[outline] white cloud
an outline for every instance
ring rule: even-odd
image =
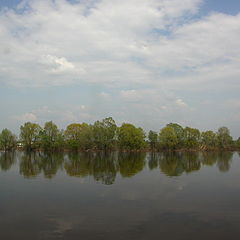
[[[34,109],[30,112],[12,116],[10,120],[13,120],[19,124],[30,121],[31,122],[36,122],[43,126],[45,122],[50,121],[52,121],[56,123],[60,128],[64,128],[67,125],[73,122],[84,122],[95,121],[98,119],[97,118],[94,114],[94,108],[93,110],[89,109],[86,105],[82,105],[78,106],[71,105],[67,107],[65,106],[58,106],[58,107],[53,109],[53,108],[47,106],[43,106],[39,108]]]
[[[33,0],[24,2],[18,7],[23,9],[21,14],[17,13],[12,10],[5,10],[0,13],[0,49],[3,53],[0,66],[0,74],[2,81],[12,85],[33,87],[70,84],[75,84],[83,81],[107,83],[118,85],[126,83],[152,81],[155,77],[153,71],[140,63],[143,59],[147,60],[152,57],[150,51],[153,44],[158,42],[151,33],[156,30],[164,30],[171,24],[175,24],[176,19],[195,13],[201,0],[160,0],[130,0],[115,0],[113,5],[112,0],[104,0],[90,3],[80,2],[72,5],[66,1],[41,1]]]
[[[51,72],[54,73],[70,72],[74,70],[75,68],[74,64],[73,64],[65,59],[64,57],[59,58],[55,56],[48,55],[44,57],[46,59],[46,63],[50,65],[52,68],[51,67]]]
[[[93,102],[91,106],[71,108],[66,111],[63,106],[56,110],[52,107],[49,113],[31,112],[43,120],[50,118],[62,119],[61,121],[75,121],[99,119],[104,113],[114,114],[125,120],[139,119],[143,122],[149,119],[153,122],[179,121],[186,121],[186,114],[190,122],[192,110],[183,99],[193,99],[199,91],[203,94],[207,93],[207,100],[211,99],[209,92],[214,92],[215,96],[224,92],[238,92],[240,88],[239,80],[240,74],[240,13],[236,15],[228,15],[215,12],[203,17],[198,13],[203,0],[100,0],[82,1],[72,4],[64,0],[59,1],[45,0],[27,0],[22,3],[17,12],[11,9],[0,12],[0,83],[20,87],[50,87],[71,85],[87,88],[92,87],[94,95],[89,102]],[[208,107],[197,109],[197,103],[191,100],[191,105],[196,109],[195,113],[198,118]],[[227,94],[222,94],[216,104],[220,105]],[[96,90],[100,85],[99,92]]]
[[[37,116],[33,113],[27,113],[17,116],[13,116],[13,119],[17,120],[21,122],[36,122],[38,120]]]
[[[186,107],[187,105],[182,99],[178,99],[175,101],[178,106],[182,107]]]
[[[85,110],[86,108],[86,106],[85,105],[81,105],[80,108],[80,109]]]
[[[111,99],[111,95],[110,94],[105,92],[102,92],[98,95],[103,99],[109,101]]]
[[[26,1],[20,6],[26,10],[19,14],[10,9],[0,12],[0,73],[1,81],[9,85],[35,87],[44,86],[69,85],[87,82],[104,84],[108,87],[124,87],[134,84],[147,85],[153,88],[161,86],[178,90],[183,86],[193,89],[214,88],[216,84],[223,89],[226,84],[226,79],[231,78],[232,84],[237,88],[240,71],[240,45],[239,41],[240,15],[233,16],[217,13],[195,20],[188,20],[188,16],[196,14],[202,1],[198,0],[120,0],[108,0],[81,2],[72,5],[66,1],[41,1],[34,0]]]
[[[120,93],[120,95],[124,100],[129,101],[139,101],[142,97],[140,91],[134,90],[135,89],[131,90],[122,90]]]

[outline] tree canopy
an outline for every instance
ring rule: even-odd
[[[101,150],[105,151],[112,150],[150,150],[154,151],[165,150],[182,150],[186,149],[193,150],[235,149],[240,149],[240,138],[234,141],[227,127],[220,127],[216,133],[210,130],[201,132],[198,128],[184,127],[176,123],[169,123],[158,132],[152,130],[148,131],[147,140],[144,130],[141,128],[129,123],[123,123],[119,128],[112,117],[109,117],[104,119],[96,121],[92,124],[84,123],[72,123],[67,126],[65,130],[59,128],[54,122],[50,121],[46,122],[42,128],[38,123],[25,122],[20,128],[19,140],[9,129],[3,129],[0,135],[0,150],[6,151],[15,149],[17,146],[29,150],[59,151],[64,150],[90,151]]]

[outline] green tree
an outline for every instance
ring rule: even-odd
[[[166,125],[168,126],[166,127],[170,127],[173,128],[177,137],[177,147],[181,147],[183,146],[184,134],[184,130],[182,126],[176,123],[170,123]]]
[[[38,147],[39,143],[41,129],[40,125],[39,125],[35,123],[28,122],[21,126],[20,129],[20,140],[22,141],[23,145],[26,150],[31,150],[37,147]]]
[[[0,134],[0,148],[4,150],[5,151],[12,150],[16,145],[16,137],[11,131],[7,129],[3,129],[1,133]]]
[[[131,124],[127,123],[124,123],[119,127],[118,132],[118,139],[120,148],[130,150],[134,150],[141,149],[145,147],[145,134],[142,128],[138,128]]]
[[[204,146],[209,148],[210,147],[215,147],[217,143],[217,138],[216,134],[212,131],[204,131],[206,132],[202,132],[201,135],[201,144],[205,145]]]
[[[55,150],[59,148],[58,143],[59,145],[59,140],[58,142],[60,132],[58,129],[57,125],[55,124],[51,121],[45,123],[44,128],[41,132],[40,137],[41,135],[41,146],[42,146],[44,150]]]
[[[65,146],[65,143],[64,130],[59,130],[55,140],[55,148],[59,150],[63,150]]]
[[[152,150],[156,148],[158,141],[158,134],[155,132],[151,130],[150,130],[148,135],[148,139]]]
[[[163,128],[162,128],[159,134],[159,137],[160,147],[166,149],[173,149],[177,146],[178,142],[178,140],[177,135],[172,127],[167,127],[167,126]]]
[[[109,118],[106,118],[101,121],[96,121],[93,126],[93,135],[94,141],[96,145],[97,149],[104,150],[111,149],[113,146],[116,139],[116,133],[117,127],[115,122],[111,117],[107,117]]]
[[[235,146],[240,149],[240,136],[235,142]]]
[[[184,146],[188,148],[194,148],[198,147],[200,140],[200,138],[201,134],[199,130],[194,128],[186,127],[184,130]]]
[[[87,123],[78,124],[80,123],[73,123],[69,125],[68,125],[64,133],[67,144],[71,149],[76,149],[74,150],[81,149],[86,150],[92,148],[93,146],[93,128],[90,124],[89,126]]]
[[[218,142],[218,146],[221,148],[225,148],[230,147],[233,141],[231,135],[230,137],[230,132],[228,128],[226,127],[221,127],[218,129],[217,136]]]
[[[85,139],[84,138],[84,132],[85,130],[88,126],[89,125],[85,123],[79,124],[81,123],[73,123],[69,125],[68,125],[64,133],[66,142],[67,142],[67,146],[72,149],[76,150],[80,149],[80,148],[83,143]]]

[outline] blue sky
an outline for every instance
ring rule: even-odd
[[[53,119],[62,129],[72,122],[92,122],[111,115],[119,123],[130,122],[142,127],[147,131],[151,129],[158,131],[168,122],[176,122],[185,126],[197,127],[202,130],[211,129],[216,130],[221,126],[228,126],[235,138],[240,136],[240,99],[239,95],[240,85],[239,81],[240,75],[240,2],[236,0],[147,0],[108,0],[74,1],[30,0],[23,1],[15,0],[1,0],[0,5],[0,94],[1,98],[0,105],[1,115],[0,128],[9,128],[17,133],[20,125],[27,121],[42,123]]]

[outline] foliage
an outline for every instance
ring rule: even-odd
[[[178,142],[178,140],[177,135],[172,127],[165,126],[167,127],[162,128],[160,132],[159,137],[160,147],[166,149],[173,149],[177,146]]]
[[[1,133],[0,134],[0,149],[3,149],[5,151],[12,150],[16,145],[16,137],[11,131],[7,129],[3,129]]]
[[[185,128],[184,129],[184,133],[183,142],[185,147],[188,148],[194,148],[198,147],[200,139],[200,137],[201,135],[199,130],[194,128],[187,127]]]
[[[240,136],[235,142],[235,146],[240,149]]]
[[[215,147],[217,144],[217,135],[212,131],[204,131],[206,132],[202,132],[201,135],[201,144],[205,145],[203,146],[211,147]]]
[[[145,147],[145,134],[142,128],[138,128],[131,124],[127,123],[124,123],[119,127],[118,132],[118,140],[120,148],[124,149],[133,150],[141,149]]]
[[[105,150],[110,149],[112,148],[114,144],[114,140],[116,139],[116,134],[117,126],[114,120],[110,117],[108,118],[106,118],[101,121],[96,121],[93,126],[93,136],[95,144],[97,149]]]
[[[81,150],[85,151],[98,150],[125,150],[130,151],[132,150],[147,149],[147,145],[145,139],[145,134],[142,128],[137,127],[132,124],[124,123],[118,128],[113,118],[109,117],[100,121],[96,121],[93,125],[85,123],[73,123],[68,125],[65,130],[59,130],[56,124],[51,121],[45,123],[43,129],[36,123],[27,122],[20,127],[20,132],[18,144],[16,140],[17,138],[9,129],[3,129],[0,135],[0,149],[5,151],[13,149],[17,146],[22,147],[27,150],[33,150],[56,151],[67,149],[72,150]],[[152,150],[160,149],[175,150],[185,149],[184,148],[197,150],[198,149],[204,150],[223,149],[240,149],[240,138],[234,142],[227,127],[220,127],[216,133],[209,130],[201,133],[198,129],[189,127],[183,127],[176,123],[170,123],[161,129],[159,133],[150,130],[148,134],[148,143]],[[156,165],[154,161],[152,167]]]
[[[64,144],[64,140],[62,134],[59,130],[56,124],[54,124],[51,120],[50,122],[46,122],[43,129],[40,133],[41,143],[41,147],[45,150],[49,151],[50,150],[57,150],[61,148]]]
[[[176,123],[170,123],[165,126],[173,128],[177,137],[177,145],[178,147],[182,147],[183,146],[184,136],[184,131],[183,127]]]
[[[226,148],[230,146],[232,143],[232,137],[230,136],[230,132],[228,128],[226,127],[220,127],[217,132],[218,146],[222,148]]]
[[[38,147],[39,145],[39,141],[41,128],[39,124],[28,122],[21,126],[20,129],[20,138],[25,149],[27,150],[31,150]]]
[[[92,126],[91,126],[86,123],[78,124],[80,123],[73,123],[69,125],[68,125],[64,133],[65,139],[68,147],[76,150],[81,148],[84,149],[88,149],[92,147],[93,136],[92,130]]]
[[[148,139],[151,147],[151,149],[155,149],[157,145],[158,141],[158,134],[155,132],[151,130],[150,130],[148,135]]]

